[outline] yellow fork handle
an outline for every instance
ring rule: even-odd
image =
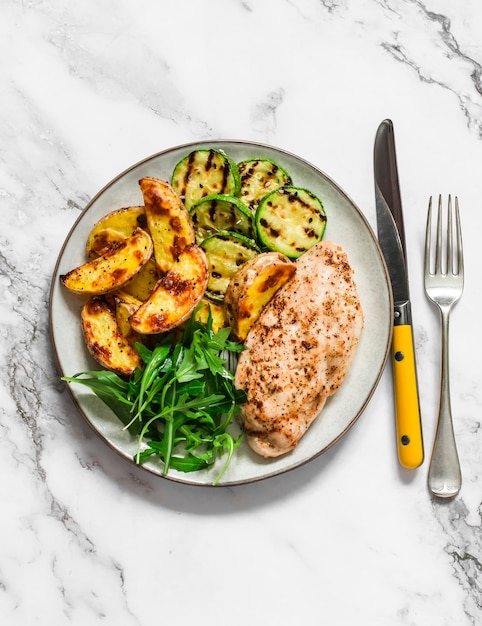
[[[418,467],[423,463],[424,457],[423,441],[416,369],[412,329],[411,325],[395,325],[393,329],[392,355],[395,401],[397,441],[397,447],[400,464],[405,468],[414,469]]]

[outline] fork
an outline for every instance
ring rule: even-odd
[[[458,200],[455,196],[455,226],[453,222],[452,199],[449,194],[448,201],[445,244],[442,232],[442,196],[439,195],[435,243],[435,252],[432,242],[432,197],[430,197],[428,210],[425,247],[424,285],[427,296],[440,310],[442,330],[440,396],[438,420],[428,477],[429,488],[434,495],[444,498],[455,496],[460,490],[462,478],[453,427],[450,394],[449,367],[449,318],[451,310],[462,295],[464,280],[463,252]]]

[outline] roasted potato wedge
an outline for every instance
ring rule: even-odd
[[[115,305],[115,314],[117,323],[121,333],[132,347],[135,347],[135,342],[142,342],[142,336],[134,331],[130,323],[130,318],[137,310],[141,306],[142,302],[138,300],[129,294],[123,291],[118,291],[113,297]]]
[[[241,340],[245,339],[251,327],[259,316],[263,308],[272,298],[278,289],[286,283],[296,271],[296,265],[282,254],[274,252],[265,252],[247,261],[231,279],[224,297],[224,304],[227,320],[237,338]]]
[[[86,247],[86,253],[89,258],[94,258],[103,255],[123,240],[130,236],[138,227],[147,230],[147,220],[144,207],[132,206],[113,211],[106,215],[97,222],[91,231],[88,237]]]
[[[160,275],[165,274],[176,261],[183,249],[188,245],[195,242],[195,233],[190,217],[180,198],[168,183],[159,179],[146,177],[141,179],[139,183],[144,199],[148,228],[153,240],[154,254]]]
[[[129,294],[142,303],[148,299],[153,291],[159,279],[156,262],[153,255],[149,260],[131,280],[121,288],[124,292]]]
[[[133,308],[131,315],[137,308],[141,307],[142,301],[132,294],[124,287],[118,290],[113,294],[116,299],[125,304]]]
[[[208,279],[208,270],[206,257],[204,251],[195,244],[190,244],[181,252],[175,264],[159,281],[154,291],[148,300],[142,304],[130,319],[131,324],[134,330],[142,334],[156,334],[166,332],[177,326],[187,319],[204,294]]]
[[[212,329],[215,333],[219,330],[228,326],[228,324],[223,305],[219,303],[216,303],[206,298],[202,298],[201,303],[202,301],[203,306],[199,308],[196,314],[195,319],[206,325],[208,320],[209,307],[211,311],[212,321]]]
[[[151,238],[147,232],[137,228],[131,236],[123,240],[105,254],[72,270],[66,274],[60,276],[60,280],[66,288],[73,292],[82,294],[99,295],[104,294],[119,288],[133,278],[147,262],[153,253],[153,246]]]
[[[89,352],[97,362],[107,369],[111,370],[123,376],[129,376],[135,368],[143,366],[139,355],[121,331],[116,316],[116,309],[111,299],[104,296],[93,296],[83,307],[81,313],[81,323],[83,335]]]

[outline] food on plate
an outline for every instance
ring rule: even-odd
[[[159,279],[159,277],[156,260],[153,255],[141,269],[131,280],[122,287],[124,292],[128,293],[139,301],[143,302],[149,298],[155,287]]]
[[[292,185],[292,179],[288,172],[282,167],[270,159],[262,158],[244,160],[238,163],[238,167],[241,185],[239,195],[243,202],[254,212],[259,204],[260,200],[271,192],[281,187]]]
[[[72,270],[60,277],[61,281],[66,288],[73,292],[81,294],[100,295],[121,287],[135,276],[148,261],[151,256],[153,249],[151,237],[145,230],[138,228],[130,236],[120,242],[103,255]]]
[[[133,233],[137,227],[147,231],[147,223],[144,206],[133,206],[115,210],[102,217],[94,226],[88,236],[86,247],[87,256],[90,258],[103,255]]]
[[[167,332],[185,321],[191,314],[204,295],[208,279],[208,270],[206,257],[204,251],[195,244],[190,244],[183,249],[169,271],[161,277],[150,297],[137,309],[130,319],[131,325],[136,332],[143,334],[158,334]]]
[[[275,190],[262,199],[256,211],[255,219],[258,237],[263,246],[271,250],[279,252],[290,258],[297,258],[308,250],[323,238],[326,225],[326,213],[320,200],[310,190],[289,186]]]
[[[189,212],[196,234],[196,242],[200,243],[210,235],[220,231],[234,231],[251,239],[255,238],[254,218],[252,213],[247,207],[238,197],[221,194],[214,194],[201,199],[192,206]]]
[[[240,188],[240,180],[238,168],[232,159],[221,150],[208,148],[195,150],[178,162],[174,169],[171,181],[172,186],[179,196],[183,199],[185,207],[189,210],[194,203],[203,197],[214,194],[223,194],[237,196]]]
[[[131,206],[110,212],[95,224],[88,237],[86,247],[86,253],[89,258],[94,258],[102,255],[116,247],[120,242],[124,240],[138,227],[147,231],[147,220],[144,206]],[[140,269],[138,273],[123,286],[123,290],[142,302],[147,300],[154,288],[159,278],[155,259],[152,255],[145,265]]]
[[[148,229],[153,241],[155,259],[161,275],[167,272],[176,261],[183,249],[189,244],[194,243],[195,239],[194,230],[187,211],[178,195],[167,182],[156,178],[144,177],[139,182],[144,200]]]
[[[247,349],[240,355],[235,378],[236,386],[247,393],[247,401],[242,407],[242,420],[248,443],[254,451],[265,457],[276,457],[292,450],[321,411],[327,400],[340,386],[353,360],[363,325],[363,313],[347,256],[340,246],[328,241],[317,244],[297,260],[295,274],[274,296],[252,327],[245,341]]]
[[[292,277],[296,270],[296,265],[291,260],[277,252],[265,252],[254,257],[243,264],[230,281],[224,297],[224,306],[227,318],[235,336],[243,341],[246,337],[249,330],[260,314],[263,309],[273,297],[277,290],[281,287]]]
[[[229,432],[232,419],[244,399],[244,393],[234,387],[233,374],[227,364],[225,353],[238,353],[242,348],[241,344],[229,340],[229,327],[214,333],[209,320],[207,326],[196,321],[192,316],[180,337],[172,332],[151,350],[142,344],[138,345],[144,366],[128,380],[112,372],[91,371],[62,378],[67,382],[81,384],[92,390],[115,412],[124,426],[137,440],[138,444],[134,459],[139,465],[156,456],[163,464],[163,474],[167,475],[172,468],[183,473],[207,469],[224,456],[212,484],[217,484],[229,465],[234,452],[242,440],[242,434]]]
[[[206,295],[211,299],[218,301],[222,301],[230,280],[245,262],[258,255],[261,251],[253,240],[251,240],[237,233],[222,231],[206,238],[200,245],[205,251],[208,263],[209,277]]]
[[[123,334],[119,325],[116,314],[116,305],[105,296],[94,296],[85,303],[81,311],[81,327],[86,345],[93,358],[106,368],[117,373],[122,376],[127,376],[133,373],[135,369],[141,367],[142,362],[138,352],[130,343],[128,338]]]
[[[198,306],[194,314],[194,319],[202,323],[206,326],[208,326],[208,319],[211,315],[211,325],[213,332],[217,333],[220,329],[230,327],[225,312],[224,307],[220,304],[212,301],[205,297],[203,297],[201,301],[202,306]]]
[[[335,243],[323,242],[327,218],[322,202],[311,190],[295,186],[289,173],[278,163],[260,157],[236,163],[222,151],[208,148],[193,151],[175,165],[170,183],[152,176],[138,180],[145,205],[113,210],[94,225],[85,246],[90,261],[61,276],[62,283],[73,293],[93,295],[82,307],[81,324],[88,351],[108,372],[88,372],[65,379],[89,386],[115,411],[130,404],[130,417],[118,415],[125,425],[139,436],[137,463],[157,455],[165,465],[185,472],[209,467],[218,454],[228,453],[228,463],[241,438],[234,439],[226,430],[237,411],[250,448],[264,457],[277,457],[293,449],[341,383],[352,362],[363,325],[363,315],[347,254]],[[187,419],[210,421],[216,443],[203,444],[194,425],[180,420],[185,408]],[[237,368],[221,359],[223,350],[240,354]],[[164,391],[166,385],[185,390],[187,395],[176,396]],[[174,408],[180,425],[175,434],[169,430]],[[232,381],[220,391],[219,380]],[[198,450],[210,445],[209,454]]]
[[[116,319],[120,332],[127,340],[131,346],[135,348],[136,343],[143,341],[144,339],[141,335],[134,330],[130,322],[131,317],[142,303],[142,302],[125,291],[117,289],[111,297],[115,304],[115,313]]]

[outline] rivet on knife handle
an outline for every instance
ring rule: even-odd
[[[418,386],[416,372],[412,326],[408,324],[396,325],[393,330],[392,351],[397,437],[397,447],[399,460],[402,466],[409,469],[415,469],[423,463],[424,455],[419,404]]]

